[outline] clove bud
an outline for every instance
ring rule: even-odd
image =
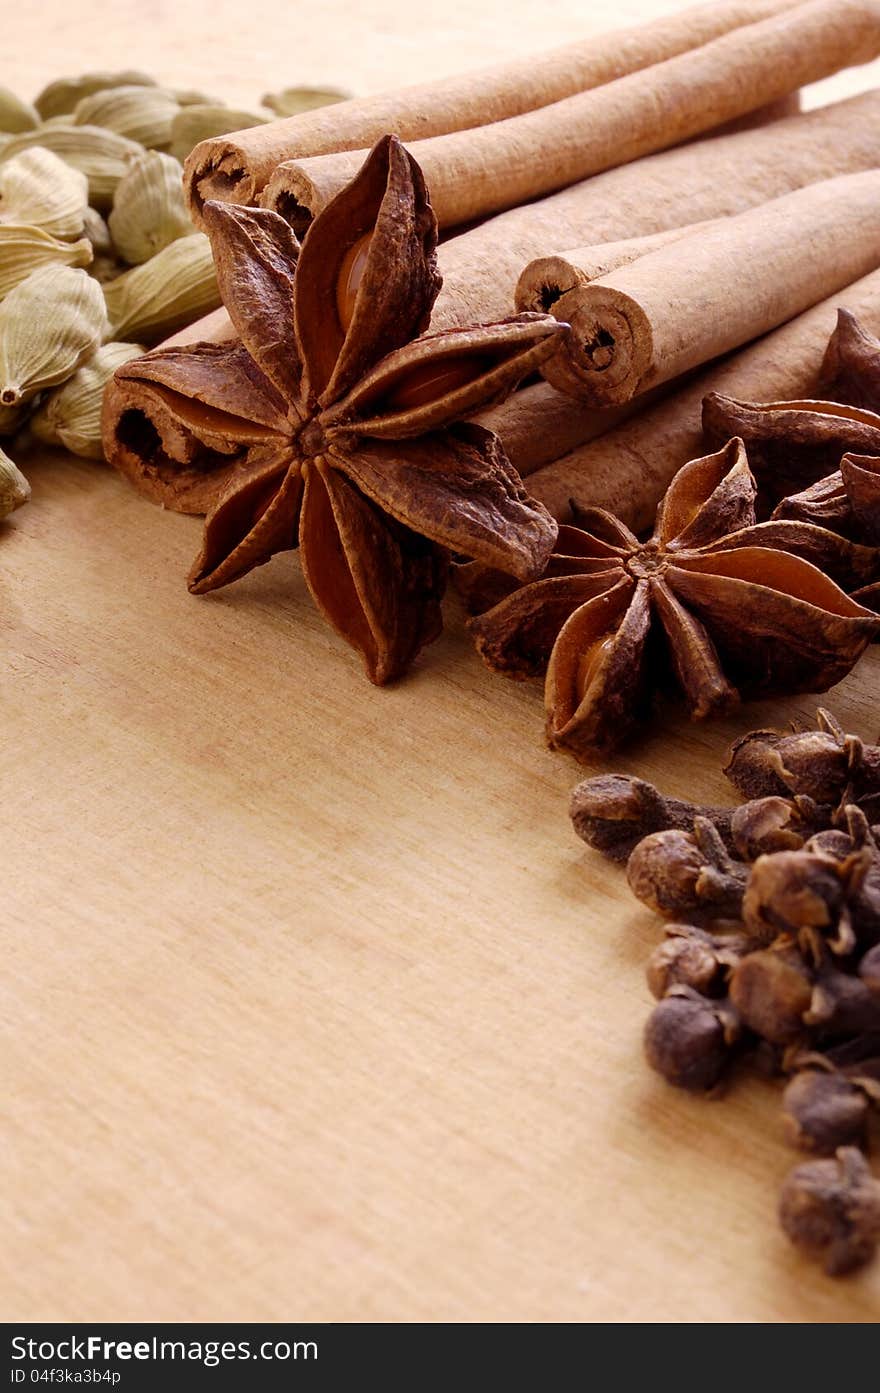
[[[865,1142],[869,1107],[865,1094],[856,1084],[841,1074],[812,1069],[807,1069],[794,1075],[786,1087],[783,1097],[783,1122],[788,1140],[799,1149],[830,1156],[841,1146],[863,1146]]]
[[[829,1275],[839,1275],[853,1270],[870,1260],[880,1239],[880,1183],[874,1178],[862,1153],[854,1146],[838,1148],[835,1158],[811,1162],[795,1167],[788,1175],[782,1187],[779,1214],[781,1225],[790,1239],[820,1261]]]
[[[752,861],[763,855],[785,850],[796,850],[802,848],[806,841],[826,826],[830,809],[821,807],[812,799],[804,795],[788,798],[772,795],[747,801],[735,810],[731,819],[731,833],[736,852],[743,860]]]
[[[712,821],[727,848],[732,850],[730,809],[706,807],[662,795],[651,783],[635,778],[614,774],[585,779],[573,789],[569,812],[575,831],[586,843],[614,861],[625,862],[639,841],[652,833],[675,829],[690,832],[697,817],[705,817]]]
[[[817,730],[785,734],[770,730],[754,731],[737,740],[732,747],[724,773],[745,797],[806,795],[819,804],[837,805],[847,794],[847,801],[859,802],[880,794],[880,746],[865,746],[857,737],[846,734],[833,716],[821,707],[817,713]]]
[[[706,817],[697,817],[691,833],[672,829],[651,834],[635,846],[627,867],[627,876],[630,887],[637,898],[664,916],[696,914],[704,918],[719,920],[739,917],[749,873],[748,867],[730,857],[718,832]]]
[[[648,1019],[644,1036],[644,1048],[649,1065],[670,1083],[687,1090],[704,1091],[716,1086],[730,1061],[739,1035],[739,1025],[736,1015],[726,1003],[708,999],[687,987],[677,987],[657,1004]]]
[[[741,934],[715,936],[700,928],[685,924],[666,925],[666,938],[652,951],[646,973],[649,989],[657,999],[664,998],[674,986],[688,986],[705,996],[720,996],[732,968],[749,949],[749,941]]]
[[[804,1015],[809,1010],[813,992],[813,977],[800,952],[788,938],[781,938],[773,946],[750,953],[739,962],[732,972],[729,986],[730,1000],[745,1024],[758,1035],[773,1044],[784,1045],[797,1041],[806,1034]]]

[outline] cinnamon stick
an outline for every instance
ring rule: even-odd
[[[514,302],[516,284],[525,264],[562,246],[611,242],[739,212],[817,180],[880,166],[880,91],[872,91],[836,104],[781,120],[763,128],[703,140],[610,170],[537,202],[503,213],[442,244],[438,252],[443,285],[431,318],[435,329],[508,315]]]
[[[199,224],[202,205],[208,198],[253,205],[272,173],[282,161],[339,150],[368,148],[386,132],[410,141],[505,119],[608,82],[705,43],[729,31],[792,8],[797,0],[725,0],[694,7],[642,26],[596,35],[539,54],[440,80],[407,87],[393,92],[355,99],[201,142],[190,154],[185,167],[185,183],[193,216]]]
[[[712,390],[744,400],[779,400],[805,398],[815,391],[824,352],[842,306],[854,312],[869,332],[880,332],[880,271],[875,271],[720,364],[704,370],[681,389],[592,442],[532,474],[528,490],[561,519],[568,517],[571,498],[583,505],[608,508],[639,532],[650,524],[660,498],[680,464],[703,453],[701,418],[703,397]]]
[[[762,335],[880,265],[880,170],[871,170],[815,183],[736,216],[706,225],[681,238],[629,256],[595,278],[596,257],[589,247],[568,259],[589,281],[566,290],[549,306],[557,318],[571,325],[571,334],[541,371],[552,385],[596,408],[618,405]],[[544,301],[551,299],[545,283]]]
[[[875,0],[807,0],[793,9],[730,32],[706,44],[598,87],[507,119],[413,142],[408,147],[423,169],[440,229],[452,227],[516,206],[597,173],[669,147],[743,115],[849,65],[870,61],[880,54],[880,4]],[[340,151],[281,164],[269,180],[262,203],[286,216],[298,234],[356,174],[369,150]]]
[[[495,432],[501,439],[507,456],[519,474],[525,477],[570,451],[600,436],[641,408],[642,401],[610,409],[594,409],[562,394],[547,383],[537,383],[517,391],[504,402],[473,417],[475,422]]]
[[[752,207],[765,199],[834,173],[880,166],[880,91],[777,122],[771,127],[701,141],[609,172],[535,204],[502,215],[440,246],[438,256],[445,280],[432,315],[432,330],[503,318],[511,311],[517,279],[525,263],[565,241],[572,247],[592,236],[602,243],[676,227],[684,219],[706,219]],[[545,387],[543,433],[531,435],[517,401],[501,407],[494,425],[507,445],[508,434],[521,468],[539,468],[607,428],[607,412],[595,412]],[[164,407],[156,394],[111,383],[106,394],[106,408],[128,434],[130,450],[148,467],[138,475],[146,480]],[[205,451],[200,458],[180,467],[191,470],[192,488],[186,507],[197,512],[209,506],[233,464]],[[185,331],[188,339],[228,337],[232,331],[223,310]]]
[[[647,255],[726,221],[722,218],[665,229],[654,233],[613,242],[587,246],[536,258],[524,267],[515,288],[515,304],[519,311],[555,313],[560,302],[567,302],[568,293],[586,286]],[[567,320],[566,315],[558,314],[559,318]]]

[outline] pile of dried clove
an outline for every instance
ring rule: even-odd
[[[880,1240],[880,1185],[865,1160],[871,1120],[880,1110],[880,749],[845,733],[828,711],[819,710],[817,729],[784,733],[759,729],[734,744],[724,773],[747,801],[733,809],[702,807],[666,797],[649,783],[615,774],[588,779],[575,788],[570,812],[577,834],[611,859],[627,862],[627,878],[635,896],[670,921],[647,966],[648,986],[658,1001],[646,1023],[645,1048],[649,1064],[672,1084],[694,1090],[716,1090],[734,1066],[745,1063],[787,1079],[782,1103],[785,1131],[793,1146],[821,1158],[793,1168],[781,1188],[780,1221],[790,1239],[823,1263],[828,1274],[845,1273],[871,1259]]]

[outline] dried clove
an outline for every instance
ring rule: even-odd
[[[787,1045],[799,1040],[807,1034],[803,1016],[810,1008],[813,992],[813,977],[798,948],[784,936],[771,946],[748,954],[737,964],[731,975],[729,989],[731,1002],[746,1025],[759,1036],[777,1045]]]
[[[651,784],[612,774],[580,784],[571,803],[574,825],[584,839],[618,861],[631,848],[626,875],[635,896],[671,921],[647,963],[647,984],[657,1000],[644,1029],[647,1063],[670,1083],[693,1091],[712,1091],[736,1058],[746,1058],[751,1072],[788,1080],[782,1107],[785,1133],[792,1145],[826,1159],[795,1169],[786,1181],[779,1214],[791,1239],[824,1261],[828,1272],[843,1272],[868,1259],[880,1237],[880,1190],[858,1149],[867,1145],[871,1112],[880,1109],[880,750],[845,732],[829,712],[819,711],[816,730],[752,732],[734,744],[727,772],[747,801],[735,809],[704,808],[664,797]]]
[[[635,778],[613,774],[590,778],[578,784],[573,791],[570,804],[570,815],[575,831],[586,843],[614,861],[625,862],[636,844],[649,834],[672,829],[690,830],[697,817],[709,818],[729,850],[733,849],[731,834],[731,809],[706,807],[662,795],[651,783]]]
[[[666,925],[666,937],[651,953],[646,972],[649,989],[658,1000],[664,998],[674,986],[688,986],[706,996],[721,996],[731,970],[750,947],[749,940],[742,934],[715,935],[695,926],[684,924]]]
[[[788,1141],[798,1149],[830,1156],[841,1146],[865,1146],[869,1105],[865,1093],[852,1081],[837,1072],[806,1068],[792,1077],[783,1094],[783,1121]]]
[[[731,835],[736,852],[743,860],[752,861],[765,854],[802,848],[808,839],[826,827],[832,811],[827,805],[821,806],[805,795],[788,798],[772,795],[748,801],[735,810],[731,818]]]
[[[648,1064],[669,1082],[685,1089],[697,1091],[709,1090],[717,1084],[732,1058],[740,1032],[737,1016],[727,1003],[706,998],[689,987],[677,986],[656,1005],[647,1021],[644,1037],[644,1046]]]
[[[724,772],[740,793],[751,799],[772,795],[784,796],[806,795],[819,804],[838,805],[843,799],[855,803],[880,795],[880,746],[863,744],[857,737],[846,734],[830,713],[821,708],[817,714],[817,730],[784,734],[771,730],[753,731],[734,743]]]
[[[626,867],[629,886],[638,899],[665,916],[694,914],[713,920],[739,918],[749,873],[747,866],[731,858],[712,822],[704,817],[697,817],[691,833],[673,829],[652,834],[644,838],[635,848]]]
[[[841,1275],[863,1265],[873,1257],[880,1235],[880,1183],[874,1178],[862,1153],[854,1146],[838,1148],[835,1158],[811,1162],[796,1167],[788,1174],[782,1188],[779,1213],[782,1226],[790,1239],[820,1261],[829,1275]]]
[[[841,945],[849,941],[848,911],[846,905],[846,882],[842,863],[824,853],[804,850],[761,856],[752,866],[742,903],[742,915],[747,928],[755,937],[769,944],[780,933],[796,935],[806,928],[816,928],[832,937],[839,936]]]

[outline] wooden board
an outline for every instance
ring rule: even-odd
[[[452,604],[450,630],[395,690],[372,690],[351,653],[318,620],[290,555],[209,599],[192,599],[182,583],[201,524],[151,507],[103,467],[48,453],[29,464],[35,499],[0,534],[0,619],[4,648],[2,780],[4,1094],[2,1308],[6,1319],[633,1320],[871,1320],[878,1314],[880,1269],[836,1285],[800,1261],[774,1226],[777,1185],[794,1158],[781,1141],[777,1088],[750,1081],[718,1105],[666,1089],[642,1064],[639,1035],[649,1005],[642,965],[660,927],[630,899],[621,874],[586,851],[568,828],[567,793],[584,771],[543,748],[540,690],[489,676],[471,650]],[[402,1],[327,5],[328,29],[315,25],[304,5],[213,3],[217,26],[203,45],[195,0],[149,10],[129,2],[72,12],[56,1],[8,15],[6,42],[26,91],[65,70],[137,61],[167,81],[218,88],[240,101],[287,81],[334,79],[361,90],[563,40],[590,23],[574,0],[547,15],[522,0],[450,5],[433,31]],[[698,728],[676,719],[615,763],[681,795],[723,800],[722,751],[740,729],[809,714],[816,703],[799,699]],[[877,735],[878,651],[827,702],[863,737]],[[644,0],[615,7],[619,20],[664,9]]]

